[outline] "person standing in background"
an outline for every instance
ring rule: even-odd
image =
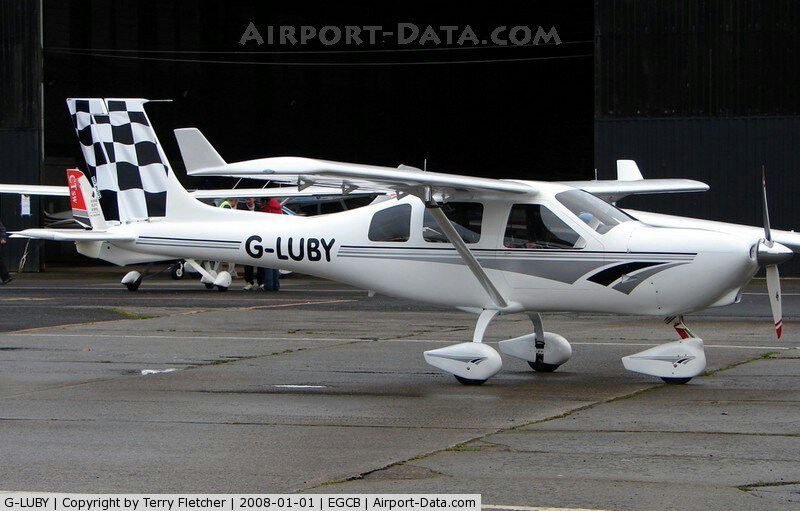
[[[218,207],[224,209],[237,209],[238,202],[238,198],[228,198],[220,203]],[[235,268],[235,264],[231,262],[227,262],[228,268],[228,272],[231,276],[233,278],[237,277],[236,269]],[[220,260],[219,267],[226,263],[221,261]]]
[[[247,265],[244,269],[244,278],[246,283],[243,288],[245,290],[258,289],[263,287],[265,276],[265,269],[260,267],[256,267],[256,278],[254,283],[254,266]],[[256,211],[254,198],[246,198],[245,201],[246,211]]]
[[[2,252],[0,252],[0,283],[4,285],[9,283],[13,280],[8,272],[8,268],[2,256]],[[0,245],[4,245],[7,243],[8,235],[4,225],[0,221]]]
[[[280,280],[279,282],[280,272],[276,269],[264,269],[265,273],[264,280],[264,291],[278,291],[280,288]],[[277,214],[282,214],[282,205],[274,198],[265,198],[264,202],[261,208],[262,212]]]
[[[238,202],[238,198],[230,198],[221,202],[218,207],[222,208],[223,209],[237,209]]]

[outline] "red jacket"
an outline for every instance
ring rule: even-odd
[[[275,199],[269,199],[260,209],[261,212],[280,214],[282,214],[282,207],[280,203]]]

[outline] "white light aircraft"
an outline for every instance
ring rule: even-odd
[[[300,189],[309,186],[335,187],[345,195],[356,190],[389,193],[384,199],[355,210],[312,217],[266,215],[208,207],[187,193],[173,173],[143,108],[146,99],[69,99],[68,103],[89,170],[96,176],[100,204],[87,212],[92,231],[27,229],[17,236],[75,241],[81,253],[123,265],[149,259],[219,260],[296,271],[347,283],[374,292],[469,311],[479,316],[471,341],[424,352],[425,361],[467,384],[481,384],[502,369],[499,351],[482,342],[488,326],[500,314],[527,313],[534,332],[498,343],[501,353],[527,361],[534,370],[550,372],[569,360],[572,350],[567,339],[545,330],[539,313],[571,311],[665,316],[682,338],[623,358],[624,368],[681,384],[702,373],[707,365],[702,341],[683,322],[682,314],[738,302],[744,285],[765,265],[776,331],[780,338],[782,320],[777,266],[800,249],[800,234],[769,229],[764,187],[764,229],[642,212],[627,213],[609,203],[631,194],[701,191],[709,187],[699,182],[681,179],[643,180],[634,162],[620,162],[618,180],[563,183],[490,179],[422,171],[411,167],[392,168],[295,157],[266,158],[227,164],[196,128],[175,130],[188,174],[248,177],[295,183]],[[224,290],[232,283],[228,272],[212,273],[197,265],[205,280]],[[141,277],[133,271],[122,282],[131,283]]]

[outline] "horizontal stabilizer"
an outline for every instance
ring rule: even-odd
[[[208,141],[199,129],[195,128],[182,128],[173,130],[188,174],[191,174],[196,170],[208,167],[217,167],[226,165],[225,161]]]
[[[32,185],[14,184],[0,184],[0,193],[11,194],[20,194],[36,196],[58,196],[69,197],[69,190],[67,186]]]
[[[72,229],[42,229],[36,228],[15,232],[11,234],[11,238],[29,238],[56,241],[132,241],[136,239],[136,235],[124,233],[115,233],[104,231]]]
[[[698,181],[687,179],[641,179],[639,180],[611,180],[577,181],[562,182],[567,185],[582,189],[609,202],[615,202],[629,195],[669,193],[700,192],[709,190],[709,185]]]
[[[638,166],[634,160],[617,160],[617,180],[622,181],[635,181],[644,179]]]

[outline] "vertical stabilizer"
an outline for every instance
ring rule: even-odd
[[[129,222],[167,217],[178,220],[197,219],[197,213],[206,207],[187,193],[175,176],[144,109],[145,99],[68,99],[67,103],[89,171],[94,176],[101,209],[106,221]]]
[[[85,227],[97,230],[102,230],[107,227],[97,195],[96,191],[91,185],[85,175],[78,169],[67,169],[67,181],[71,205],[74,219],[79,223]]]

